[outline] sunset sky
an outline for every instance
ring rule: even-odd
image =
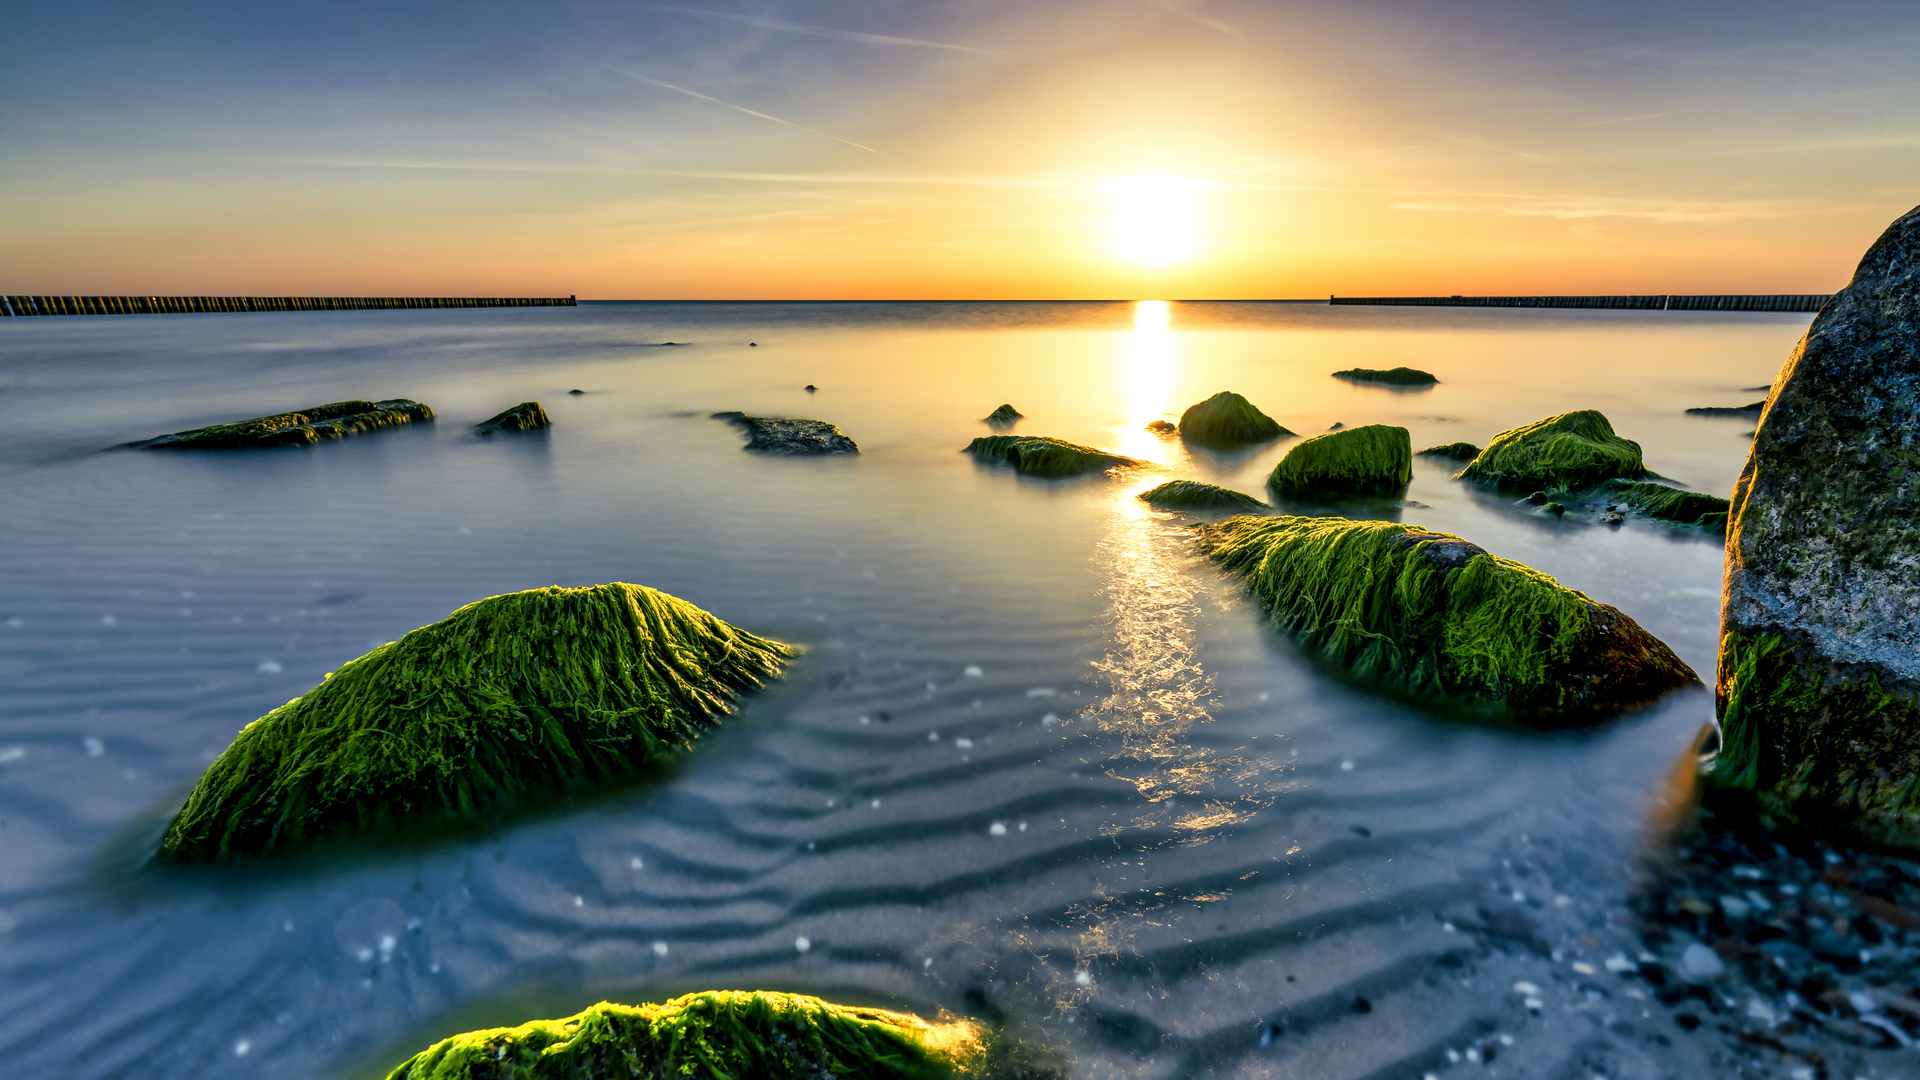
[[[686,3],[29,4],[15,0],[0,21],[0,293],[574,295],[584,298],[1242,298],[1376,294],[1834,291],[1888,221],[1920,201],[1920,3],[1351,1],[1312,4],[1214,0],[690,0]]]

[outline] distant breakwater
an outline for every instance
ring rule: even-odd
[[[577,306],[574,296],[549,298],[449,297],[262,297],[162,296],[48,296],[0,295],[0,316],[135,314],[438,308]]]
[[[1330,296],[1330,305],[1550,308],[1622,309],[1651,310],[1818,312],[1831,298],[1831,294],[1776,294],[1670,295],[1577,296],[1460,296],[1434,297],[1350,297]]]

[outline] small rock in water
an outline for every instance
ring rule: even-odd
[[[1335,431],[1343,429],[1345,426],[1343,422],[1336,422],[1327,429],[1329,431]]]
[[[1144,430],[1151,432],[1157,435],[1172,435],[1178,432],[1178,426],[1166,420],[1155,420],[1146,425]]]
[[[502,432],[516,432],[543,429],[551,426],[551,420],[540,405],[533,401],[525,401],[499,413],[474,427],[475,435],[488,436]]]
[[[1680,965],[1683,976],[1693,982],[1709,982],[1725,973],[1725,966],[1719,956],[1710,948],[1703,944],[1695,943],[1688,946],[1683,953]]]
[[[817,391],[817,387],[813,384],[808,384],[804,389],[810,393]]]
[[[1564,504],[1557,502],[1549,502],[1542,508],[1543,512],[1549,513],[1558,516],[1566,514],[1566,508]]]
[[[1548,502],[1548,497],[1544,491],[1535,491],[1528,495],[1525,501],[1534,505],[1543,505]]]
[[[568,391],[569,396],[581,396],[587,393],[583,390],[575,388]]]
[[[712,413],[712,418],[731,422],[747,431],[751,437],[746,449],[777,454],[798,455],[857,454],[859,450],[856,443],[831,423],[817,420],[750,416],[738,411]]]

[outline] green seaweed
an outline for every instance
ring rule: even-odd
[[[1843,833],[1874,843],[1920,849],[1920,691],[1910,685],[1889,685],[1868,665],[1836,664],[1805,644],[1778,633],[1752,635],[1729,629],[1721,638],[1716,691],[1723,733],[1721,749],[1705,771],[1708,779],[1723,787],[1752,793],[1768,825],[1805,828],[1822,834]]]
[[[996,426],[1007,426],[1024,417],[1010,404],[1002,404],[985,418],[986,423]]]
[[[1281,492],[1390,495],[1403,490],[1410,481],[1412,455],[1410,435],[1406,428],[1375,424],[1310,437],[1293,447],[1271,471],[1267,484]]]
[[[1265,504],[1246,494],[1214,485],[1188,480],[1173,480],[1139,494],[1138,498],[1154,506],[1166,509],[1219,510],[1245,510],[1265,509]]]
[[[1384,384],[1398,386],[1424,386],[1438,383],[1437,377],[1427,372],[1402,366],[1391,369],[1377,369],[1355,368],[1333,373],[1333,377],[1352,382]]]
[[[962,1019],[932,1024],[910,1014],[837,1005],[811,996],[759,991],[710,991],[685,995],[660,1004],[624,1005],[602,1002],[568,1018],[469,1032],[442,1040],[390,1071],[386,1080],[650,1080],[677,1077],[723,1080],[830,1077],[839,1080],[927,1080],[978,1074],[987,1058],[979,1026]]]
[[[356,399],[226,424],[209,426],[157,437],[128,445],[148,449],[238,449],[293,445],[309,445],[384,428],[433,420],[433,409],[411,399],[387,399],[376,402]]]
[[[1596,491],[1604,498],[1621,503],[1650,517],[1685,524],[1725,531],[1730,501],[1704,493],[1683,490],[1656,483],[1615,479],[1602,484]]]
[[[1481,453],[1481,448],[1473,444],[1465,442],[1455,442],[1429,447],[1418,452],[1420,456],[1430,456],[1453,460],[1470,461]]]
[[[1222,567],[1243,574],[1247,588],[1270,611],[1273,625],[1321,661],[1397,691],[1447,701],[1548,726],[1599,720],[1695,680],[1694,673],[1663,644],[1624,615],[1518,562],[1499,558],[1456,536],[1405,524],[1334,517],[1243,517],[1200,528],[1201,548]]]
[[[488,435],[505,431],[519,432],[547,428],[553,422],[537,401],[525,401],[504,411],[475,426],[475,434]]]
[[[1050,478],[1067,477],[1119,467],[1146,466],[1149,462],[1048,437],[1036,436],[995,435],[975,438],[964,451],[980,461],[1008,465],[1024,475]]]
[[[1596,410],[1579,410],[1550,417],[1526,426],[1502,432],[1456,476],[1462,479],[1490,481],[1502,486],[1546,487],[1558,491],[1575,491],[1614,477],[1638,478],[1647,475],[1638,443],[1617,436],[1606,417]]]
[[[1180,420],[1178,430],[1184,438],[1202,445],[1226,447],[1269,441],[1292,433],[1250,403],[1245,397],[1230,391],[1223,391],[1185,410]]]
[[[527,794],[619,777],[690,744],[699,733],[732,711],[735,696],[779,675],[792,648],[745,632],[684,601],[643,586],[616,583],[579,588],[552,587],[485,598],[349,662],[304,695],[248,724],[202,776],[165,833],[158,854],[162,861],[205,861],[269,853],[295,842],[374,825],[470,816]]]

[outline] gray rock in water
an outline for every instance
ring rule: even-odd
[[[1706,982],[1717,978],[1726,972],[1724,963],[1713,949],[1698,943],[1687,945],[1680,962],[1680,969],[1683,976],[1690,982]]]
[[[738,411],[712,413],[712,418],[729,421],[744,429],[751,437],[746,449],[769,453],[793,455],[858,454],[859,450],[856,443],[833,424],[818,420],[751,416]]]
[[[512,407],[475,426],[474,433],[483,436],[489,436],[502,432],[516,432],[543,429],[551,426],[551,419],[538,402],[526,401]]]
[[[1748,462],[1733,491],[1728,532],[1717,699],[1726,737],[1709,775],[1721,785],[1753,792],[1764,819],[1902,846],[1920,846],[1920,361],[1920,211],[1919,207],[1893,223],[1864,256],[1851,283],[1825,306],[1784,366],[1766,402]]]

